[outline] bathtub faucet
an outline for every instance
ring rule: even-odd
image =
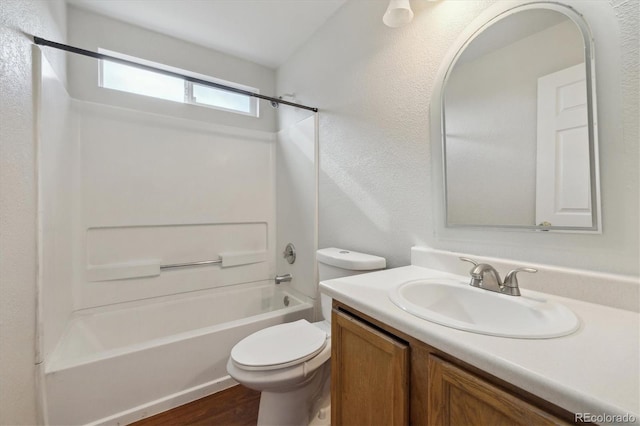
[[[292,281],[292,277],[293,278],[291,274],[285,274],[283,275],[276,275],[275,278],[275,284],[279,284],[283,282],[288,282]]]

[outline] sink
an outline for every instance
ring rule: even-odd
[[[470,332],[503,337],[531,339],[550,338],[564,336],[572,333],[578,329],[580,322],[574,313],[565,306],[543,298],[524,296],[511,296],[472,287],[466,281],[451,279],[424,279],[405,282],[390,290],[389,297],[394,304],[414,316],[446,326]]]

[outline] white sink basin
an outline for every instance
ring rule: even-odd
[[[574,313],[564,306],[548,300],[524,296],[511,296],[472,287],[465,281],[449,279],[422,279],[403,283],[390,291],[389,296],[392,302],[402,309],[420,318],[449,327],[476,333],[505,337],[534,339],[559,337],[573,333],[579,326],[580,322]]]

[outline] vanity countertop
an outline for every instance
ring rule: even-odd
[[[560,303],[571,309],[581,320],[580,328],[571,335],[549,339],[523,339],[496,337],[457,330],[421,319],[402,310],[389,300],[388,291],[405,281],[428,278],[461,277],[437,270],[416,266],[408,266],[320,282],[321,292],[438,349],[574,413],[589,413],[593,415],[633,415],[632,424],[640,424],[640,315],[635,312],[522,289],[523,296],[541,296]]]

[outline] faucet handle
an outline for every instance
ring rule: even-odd
[[[479,262],[476,261],[470,258],[464,257],[459,257],[459,260],[471,263],[475,266],[478,266]]]
[[[472,277],[473,278],[477,279],[481,279],[483,278],[479,276],[477,272],[477,267],[481,264],[473,259],[465,257],[459,257],[460,260],[463,261],[473,264],[473,268],[469,271],[469,273]],[[473,284],[471,285],[476,285],[474,284]]]
[[[518,288],[517,272],[521,272],[536,273],[537,269],[526,267],[522,267],[513,270],[508,273],[505,277],[503,285],[509,287]]]

